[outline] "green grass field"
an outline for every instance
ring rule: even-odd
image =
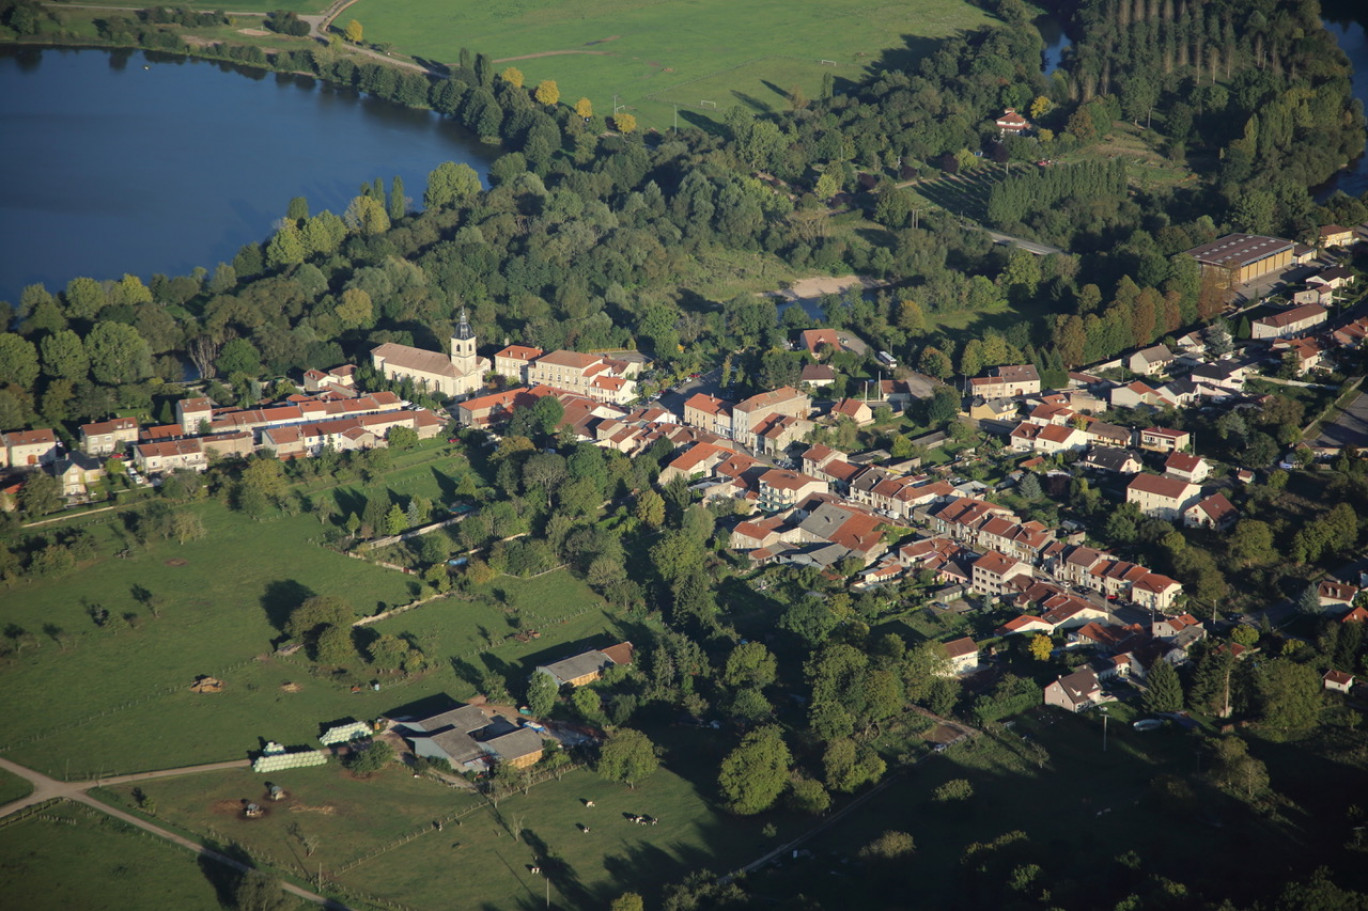
[[[385,679],[380,692],[351,693],[350,683],[370,680],[364,666],[336,680],[317,676],[302,655],[276,659],[271,646],[288,611],[311,593],[342,596],[364,614],[410,602],[417,591],[414,578],[336,553],[309,540],[320,536],[319,522],[308,514],[256,522],[211,502],[190,507],[202,517],[207,534],[196,542],[157,542],[122,559],[111,555],[132,542],[114,513],[78,520],[95,536],[100,556],[64,577],[19,583],[5,595],[5,621],[31,633],[34,641],[0,670],[7,698],[25,710],[12,714],[0,739],[0,751],[17,761],[61,777],[78,778],[240,757],[264,738],[290,743],[312,743],[320,723],[344,716],[371,717],[411,699],[443,692],[467,699],[487,667],[505,674],[515,689],[535,663],[584,639],[619,632],[598,597],[564,570],[532,580],[501,578],[473,598],[438,601],[375,626],[380,632],[412,633],[432,660],[431,669],[417,677]],[[452,481],[442,466],[421,464],[398,470],[383,480],[401,499],[413,493],[438,498]],[[188,687],[201,673],[220,677],[228,686],[220,695],[193,695]],[[133,596],[139,586],[161,601],[157,618]],[[344,510],[358,507],[358,488],[333,490]],[[98,628],[87,611],[94,604],[110,612],[110,623]],[[542,637],[522,644],[511,638],[519,628],[538,629]]]
[[[961,0],[922,0],[914,4],[863,4],[849,0],[818,4],[797,4],[765,0],[740,5],[719,0],[697,0],[689,3],[654,0],[562,0],[531,0],[514,8],[472,2],[442,3],[435,0],[362,0],[344,12],[342,19],[355,18],[364,25],[366,41],[385,42],[408,54],[453,63],[462,46],[523,71],[531,84],[543,79],[557,80],[563,101],[573,104],[581,96],[590,98],[599,114],[611,113],[614,98],[646,126],[669,127],[677,104],[682,118],[720,115],[735,103],[763,110],[786,107],[788,90],[797,86],[810,98],[819,94],[824,74],[855,80],[876,60],[908,69],[930,39],[942,38],[986,22],[986,14]],[[700,103],[715,102],[715,111]]]
[[[32,787],[29,782],[4,770],[0,770],[0,805],[26,797],[32,792]]]
[[[178,911],[218,911],[221,907],[215,888],[192,853],[85,808],[68,805],[46,810],[41,818],[29,818],[0,828],[0,891],[32,911],[64,911],[79,908],[109,911],[145,911],[152,908],[174,908]]]
[[[580,769],[499,801],[497,808],[473,791],[450,788],[395,768],[362,782],[333,765],[266,776],[235,772],[150,782],[142,789],[156,803],[158,821],[215,841],[230,841],[296,875],[315,876],[321,866],[324,879],[356,894],[420,909],[452,907],[452,889],[460,890],[459,907],[512,909],[545,894],[547,880],[529,870],[539,863],[550,875],[552,897],[558,907],[601,908],[623,890],[649,892],[701,864],[722,870],[739,857],[762,854],[766,844],[759,822],[724,818],[687,779],[663,769],[632,790]],[[261,800],[267,778],[287,789],[287,800],[267,806],[267,816],[247,821],[240,812],[242,799]],[[655,827],[631,824],[624,814],[649,813],[662,821]],[[317,840],[316,854],[306,857],[293,828]],[[132,805],[131,787],[112,789],[117,801]]]

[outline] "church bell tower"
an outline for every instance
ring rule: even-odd
[[[478,369],[478,362],[476,350],[476,338],[469,324],[466,311],[463,306],[457,328],[451,339],[451,362],[462,375],[469,375],[475,373]]]

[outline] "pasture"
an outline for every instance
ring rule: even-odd
[[[0,827],[0,890],[31,911],[65,911],[76,908],[99,908],[108,911],[144,911],[149,908],[174,908],[180,911],[218,911],[221,907],[214,884],[206,873],[221,881],[221,870],[205,871],[189,851],[131,828],[96,811],[78,805],[66,804],[46,809],[40,816],[31,817]]]
[[[548,884],[555,907],[601,909],[624,890],[648,893],[700,866],[723,869],[739,858],[762,854],[767,843],[758,821],[733,819],[720,814],[692,782],[664,768],[633,789],[607,782],[587,770],[575,770],[494,803],[471,790],[447,787],[429,779],[415,779],[404,769],[394,768],[359,781],[334,764],[263,776],[244,771],[150,782],[143,789],[157,804],[158,821],[211,840],[233,842],[256,858],[267,859],[300,878],[315,877],[321,867],[324,882],[351,899],[398,902],[422,910],[452,907],[452,889],[459,889],[461,908],[517,909],[544,899]],[[242,799],[262,800],[267,778],[287,789],[285,801],[266,805],[267,816],[249,821],[239,812]],[[661,820],[657,826],[632,824],[628,814],[649,814]],[[132,806],[131,787],[114,789],[117,802]],[[311,838],[316,853],[306,856],[299,835]]]
[[[25,706],[9,718],[0,749],[9,758],[55,776],[76,779],[240,757],[264,738],[292,744],[313,743],[320,723],[343,716],[370,717],[397,702],[442,692],[467,699],[489,667],[505,674],[515,691],[532,667],[522,662],[597,635],[618,632],[598,597],[564,570],[533,580],[500,578],[482,592],[443,599],[376,624],[377,631],[413,635],[431,660],[428,671],[409,678],[382,676],[382,692],[350,689],[373,679],[359,659],[349,674],[323,675],[301,655],[277,657],[272,650],[288,612],[310,594],[338,595],[365,614],[408,603],[419,592],[415,578],[325,549],[316,542],[322,526],[308,514],[253,520],[211,501],[186,506],[201,517],[206,535],[181,545],[166,540],[138,546],[114,512],[77,520],[95,539],[96,555],[65,576],[15,583],[5,594],[4,622],[27,632],[29,645],[0,668],[0,680],[12,704]],[[450,478],[430,465],[417,465],[384,478],[397,502],[412,494],[439,497]],[[223,693],[195,694],[188,688],[199,674],[224,679]],[[356,506],[358,489],[344,488],[315,494],[336,496],[344,512]],[[513,637],[521,627],[538,629],[541,638],[521,642]],[[155,610],[139,599],[139,592],[152,593]],[[108,613],[101,626],[94,621],[96,610]]]
[[[987,14],[960,0],[920,0],[912,4],[864,4],[849,0],[801,4],[764,0],[739,5],[719,0],[686,3],[639,0],[531,0],[514,8],[465,0],[360,0],[341,16],[362,22],[367,41],[389,44],[400,52],[454,64],[462,47],[490,56],[497,68],[518,67],[533,85],[543,79],[556,80],[566,104],[588,96],[599,115],[611,114],[614,101],[646,127],[669,128],[678,104],[681,123],[720,116],[730,107],[740,103],[761,111],[787,107],[789,91],[796,87],[809,99],[819,96],[825,74],[853,82],[874,66],[909,70],[934,41],[988,22]]]

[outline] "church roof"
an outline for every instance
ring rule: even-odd
[[[394,343],[384,343],[371,350],[371,355],[391,365],[422,373],[456,378],[461,375],[448,356],[443,353]]]

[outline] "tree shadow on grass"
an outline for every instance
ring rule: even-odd
[[[216,896],[221,905],[226,908],[237,908],[237,892],[245,874],[243,869],[224,862],[219,858],[201,853],[197,859],[200,871],[214,888]],[[221,845],[208,841],[206,847],[248,868],[256,867],[251,858],[241,847],[234,845]]]
[[[259,601],[270,624],[277,629],[283,631],[293,610],[316,593],[296,580],[280,580],[269,583]]]

